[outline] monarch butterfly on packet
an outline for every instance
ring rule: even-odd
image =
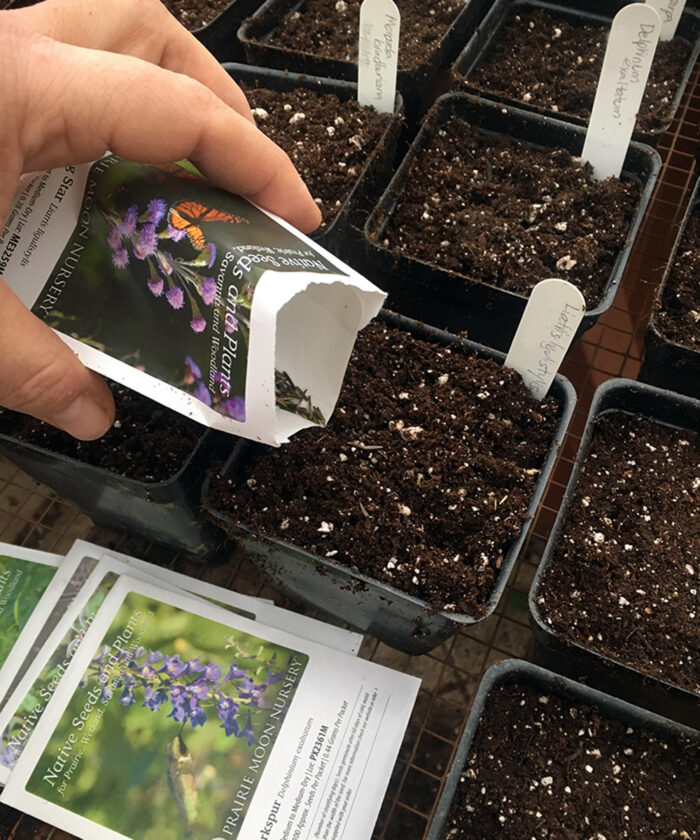
[[[209,208],[197,201],[189,200],[181,202],[168,210],[168,223],[175,230],[184,232],[193,247],[200,251],[204,248],[206,240],[201,225],[212,222],[228,222],[238,224],[248,224],[249,222],[246,218],[238,216],[213,208]]]

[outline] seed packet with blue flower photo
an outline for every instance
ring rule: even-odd
[[[189,597],[122,576],[105,599],[1,795],[0,800],[85,839],[130,838],[134,840],[274,840],[342,837],[369,840],[420,684],[417,679],[263,625]]]
[[[3,698],[10,689],[26,658],[30,657],[51,631],[69,604],[89,571],[80,567],[80,561],[76,558],[66,559],[61,555],[24,548],[0,542],[0,710],[3,704]]]
[[[257,599],[242,595],[116,552],[105,552],[101,547],[78,539],[67,556],[68,560],[78,563],[81,569],[88,563],[91,573],[56,626],[40,648],[33,649],[31,656],[19,670],[18,679],[8,692],[0,709],[0,785],[6,784],[10,775],[52,696],[106,596],[122,574],[146,581],[156,582],[168,589],[181,589],[251,619],[260,621],[312,639],[322,637],[327,645],[355,655],[363,638],[359,634],[284,610]]]
[[[276,445],[305,426],[324,424],[333,410],[357,332],[379,311],[386,294],[283,221],[240,198],[211,185],[188,163],[144,166],[108,154],[94,163],[39,174],[17,196],[0,237],[0,274],[25,304],[56,331],[88,366],[210,427]]]

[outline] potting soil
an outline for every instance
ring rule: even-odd
[[[700,436],[694,432],[672,429],[642,418],[616,412],[597,419],[593,438],[560,536],[538,592],[537,602],[542,618],[556,633],[585,647],[691,691],[700,692],[700,596],[700,550],[698,500],[700,485]]]
[[[48,424],[21,413],[0,409],[0,433],[45,449],[138,481],[153,483],[164,481],[172,477],[182,468],[203,434],[202,426],[118,384],[109,382],[116,403],[116,419],[109,431],[101,438],[91,441],[80,441]]]
[[[257,126],[288,154],[309,189],[323,216],[322,229],[332,223],[359,177],[369,158],[379,145],[382,136],[393,116],[388,114],[380,114],[372,107],[361,107],[355,99],[341,100],[334,93],[319,93],[303,88],[287,91],[278,91],[242,85],[251,106]]]
[[[161,0],[173,15],[189,30],[196,30],[206,25],[216,18],[231,5],[232,0]]]
[[[666,742],[652,733],[630,728],[621,722],[607,717],[601,709],[577,704],[527,685],[500,685],[490,692],[454,802],[445,836],[451,840],[537,840],[550,837],[559,840],[622,840],[626,838],[694,838],[697,830],[697,781],[700,770],[697,746],[682,739]]]
[[[273,30],[270,40],[272,45],[300,52],[332,59],[357,62],[358,53],[360,0],[308,0],[278,27]],[[440,41],[464,7],[463,0],[433,0],[427,3],[422,0],[395,0],[401,15],[399,43],[399,68],[412,68],[428,62]],[[269,27],[271,21],[262,21],[262,26]]]
[[[588,310],[595,307],[610,276],[616,257],[625,242],[640,190],[635,183],[613,178],[594,182],[589,164],[582,165],[565,149],[540,150],[506,136],[485,135],[454,114],[435,133],[413,165],[398,194],[398,205],[385,230],[382,245],[402,254],[511,292],[526,293],[543,278],[560,277],[576,285],[585,297]]]
[[[574,22],[542,10],[515,14],[507,21],[487,54],[468,75],[467,84],[492,94],[496,93],[525,103],[529,106],[576,116],[586,121],[590,115],[607,42],[609,27]],[[690,42],[677,35],[673,40],[658,43],[635,128],[642,133],[659,132],[670,122],[673,101],[690,54]]]
[[[654,316],[657,328],[670,340],[700,352],[700,284],[697,280],[700,276],[700,206],[697,206],[690,219],[678,248],[672,268],[664,289],[660,308]]]
[[[538,474],[555,433],[559,411],[556,399],[549,397],[539,403],[532,398],[516,372],[453,346],[435,345],[375,321],[359,334],[334,415],[325,429],[305,429],[279,450],[266,450],[253,461],[237,470],[235,479],[219,478],[213,482],[208,505],[257,531],[301,547],[427,601],[434,608],[457,613],[482,611],[511,542],[519,534]]]

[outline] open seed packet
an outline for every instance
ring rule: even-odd
[[[39,173],[18,195],[0,239],[0,275],[30,309],[56,331],[88,367],[210,427],[278,446],[303,427],[324,424],[333,411],[356,334],[380,310],[385,293],[281,220],[208,182],[188,163],[143,166],[109,154],[94,163]]]

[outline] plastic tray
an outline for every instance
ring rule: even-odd
[[[448,94],[438,99],[389,185],[365,225],[365,242],[368,249],[366,271],[370,277],[381,277],[381,285],[390,294],[386,305],[392,310],[438,325],[456,333],[466,330],[473,340],[507,352],[527,302],[526,296],[496,287],[394,252],[380,244],[385,229],[399,201],[403,184],[410,176],[410,167],[443,123],[454,113],[487,134],[507,134],[538,148],[566,148],[574,155],[580,155],[586,131],[581,127],[518,109],[503,106],[466,94]],[[625,160],[623,177],[635,179],[640,184],[641,196],[625,242],[617,257],[599,303],[584,315],[578,335],[591,328],[612,303],[660,169],[661,160],[654,150],[642,144],[632,143]]]
[[[483,677],[476,695],[441,796],[438,802],[426,840],[447,840],[446,834],[451,807],[478,728],[481,716],[488,703],[490,694],[497,686],[514,684],[531,686],[578,704],[598,707],[606,717],[621,721],[629,726],[655,733],[663,740],[672,741],[682,737],[691,739],[700,745],[700,734],[696,730],[687,728],[646,710],[565,678],[528,662],[515,659],[511,659],[492,666]]]
[[[243,21],[254,12],[261,4],[263,0],[232,0],[231,4],[207,24],[192,31],[192,33],[220,62],[244,60],[244,49],[237,36],[238,30]],[[41,0],[10,0],[6,8],[19,8],[33,5]]]
[[[688,395],[700,400],[700,352],[670,340],[661,333],[656,321],[656,312],[661,308],[664,294],[680,244],[692,215],[700,213],[700,181],[697,181],[691,196],[690,201],[673,248],[661,285],[657,293],[655,307],[645,334],[645,352],[639,376],[640,381]]]
[[[700,720],[700,695],[647,674],[570,640],[547,625],[539,610],[537,599],[541,580],[550,563],[557,540],[562,529],[575,486],[593,434],[593,420],[610,411],[620,411],[643,415],[662,424],[678,428],[700,430],[700,401],[626,379],[613,379],[603,384],[594,395],[580,448],[555,522],[529,593],[529,606],[535,645],[535,656],[538,662],[574,677],[585,677],[591,685],[689,725],[697,725]]]
[[[36,480],[50,487],[59,497],[83,511],[96,523],[107,528],[139,535],[151,541],[163,544],[199,557],[210,557],[224,541],[223,533],[206,519],[199,505],[201,485],[204,473],[218,449],[228,442],[228,448],[232,445],[228,436],[204,430],[191,454],[178,472],[166,481],[149,483],[127,478],[106,470],[16,439],[0,433],[0,453]]]
[[[203,505],[219,525],[251,554],[277,586],[294,598],[370,633],[392,647],[416,655],[432,649],[465,625],[482,620],[492,613],[498,603],[545,488],[574,408],[575,392],[567,379],[557,376],[550,392],[560,402],[561,414],[555,437],[548,452],[534,490],[519,537],[513,542],[505,557],[483,615],[455,614],[431,610],[426,602],[306,550],[280,540],[256,534],[215,509],[208,503],[209,477],[203,489]],[[383,317],[388,323],[429,341],[442,344],[453,344],[461,341],[457,337],[385,311]],[[224,476],[234,474],[241,459],[254,456],[254,444],[241,440],[221,471]],[[503,354],[464,340],[465,347],[475,350],[480,356],[503,362]]]
[[[243,61],[245,57],[243,47],[238,38],[237,32],[244,20],[256,11],[261,4],[262,0],[233,0],[230,6],[204,26],[192,31],[196,38],[221,62]]]
[[[477,95],[516,106],[536,113],[569,121],[586,127],[588,121],[572,114],[529,105],[469,83],[469,74],[489,50],[498,37],[501,29],[514,12],[541,9],[574,22],[596,25],[610,25],[615,14],[632,0],[568,0],[560,4],[541,2],[536,0],[477,0],[485,10],[490,10],[453,65],[452,72],[460,84],[460,90],[467,90]],[[634,131],[633,139],[655,145],[672,122],[700,51],[700,13],[688,9],[682,16],[675,35],[683,37],[691,43],[690,55],[669,110],[669,118],[663,127],[653,132]]]
[[[357,78],[357,63],[317,56],[276,46],[270,42],[271,33],[282,22],[303,5],[306,0],[267,0],[250,19],[240,27],[238,34],[249,63],[355,82]],[[449,88],[449,66],[478,22],[478,16],[481,12],[472,0],[458,15],[439,43],[433,54],[427,57],[425,62],[412,69],[398,67],[397,87],[404,97],[408,119],[416,123],[438,94]]]
[[[403,99],[398,93],[395,102],[395,119],[390,122],[376,146],[369,155],[352,188],[330,225],[324,230],[310,236],[319,244],[346,261],[351,261],[362,238],[361,229],[362,221],[378,196],[391,178],[396,156],[397,142],[401,132]],[[265,87],[278,91],[287,91],[299,88],[304,88],[320,93],[333,93],[343,102],[357,97],[357,83],[299,74],[235,63],[225,63],[224,67],[235,80],[256,87]]]

